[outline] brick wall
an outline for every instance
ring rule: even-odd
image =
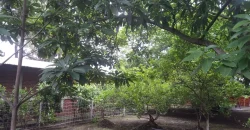
[[[11,65],[5,65],[7,64],[0,66],[0,84],[6,87],[7,91],[11,92],[13,89],[15,82],[17,66]],[[30,88],[36,85],[39,81],[39,74],[41,73],[41,69],[35,68],[24,67],[22,68],[23,76],[23,87]]]
[[[238,100],[238,101],[241,107],[242,106],[249,107],[250,105],[250,98],[240,97]]]
[[[62,105],[61,103],[62,108],[62,112],[58,113],[55,114],[58,116],[73,116],[75,112],[76,114],[78,111],[77,100],[69,99],[62,99],[62,103],[61,101]]]

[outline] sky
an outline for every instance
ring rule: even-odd
[[[6,42],[0,41],[0,50],[4,52],[5,54],[4,58],[5,57],[6,58],[13,54],[14,52],[14,45],[12,45],[8,42]]]
[[[0,41],[0,50],[4,52],[5,52],[5,56],[4,57],[0,57],[0,63],[4,62],[4,61],[12,55],[15,51],[15,46],[10,44],[11,43],[7,42]],[[47,66],[52,64],[53,63],[40,61],[29,60],[25,58],[24,59],[22,65],[23,66],[25,66],[35,68],[46,68]],[[7,61],[6,64],[17,65],[18,61],[18,59],[13,56],[12,57],[12,58]]]

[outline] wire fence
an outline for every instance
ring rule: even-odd
[[[81,123],[85,123],[102,118],[109,116],[120,116],[125,115],[125,108],[118,108],[113,105],[106,106],[104,107],[95,105],[93,101],[87,104],[81,104],[80,100],[72,99],[64,99],[59,103],[53,103],[55,104],[43,102],[34,103],[34,101],[29,101],[20,107],[18,113],[17,128],[22,129],[28,130],[32,130],[43,129],[41,130],[56,128],[61,127],[64,125]],[[9,130],[11,119],[11,112],[10,108],[7,103],[0,103],[0,130]]]

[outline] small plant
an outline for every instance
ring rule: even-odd
[[[97,123],[98,122],[98,118],[96,117],[95,116],[92,120],[93,123]]]
[[[57,118],[56,119],[55,111],[52,109],[48,110],[50,111],[42,112],[42,119],[43,121],[41,122],[46,123],[52,123],[56,122]]]
[[[244,127],[249,128],[250,128],[250,118],[248,118],[248,120],[245,124],[244,122]]]

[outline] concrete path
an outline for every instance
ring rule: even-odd
[[[235,111],[239,111],[250,112],[250,107],[246,107],[242,106],[240,108],[238,107],[232,107],[231,111],[232,110]]]

